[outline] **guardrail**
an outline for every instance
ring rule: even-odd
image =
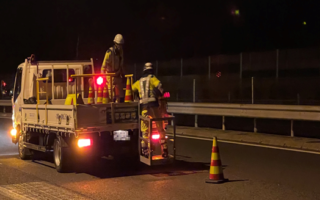
[[[235,117],[254,118],[254,132],[257,132],[256,123],[257,118],[279,119],[290,120],[291,122],[291,136],[294,137],[293,124],[293,120],[316,121],[320,121],[320,106],[289,105],[277,105],[255,104],[232,104],[210,103],[194,103],[172,102],[168,102],[168,112],[174,114],[182,114],[195,115],[195,127],[198,127],[198,115],[203,115],[222,116],[222,129],[225,130],[225,117]],[[11,106],[11,100],[0,100],[0,106]],[[0,118],[11,118],[11,113],[6,113],[4,109],[4,112],[0,113]]]
[[[205,115],[222,116],[222,129],[225,130],[225,117],[228,116],[233,117],[237,117],[254,118],[254,132],[257,132],[256,123],[256,118],[282,119],[289,120],[291,121],[291,136],[294,137],[293,125],[293,121],[295,120],[316,121],[320,121],[320,106],[310,106],[284,105],[246,104],[230,104],[208,103],[192,103],[168,102],[168,112],[175,114],[186,114],[195,115],[195,127],[198,127],[197,123],[198,115]]]
[[[6,112],[6,107],[11,107],[12,105],[11,100],[0,100],[0,107],[4,107],[2,108],[4,109],[0,110],[0,118],[2,118],[11,119],[12,117],[12,113],[10,112]]]
[[[0,100],[0,106],[12,106],[11,100]]]

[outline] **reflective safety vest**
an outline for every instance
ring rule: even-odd
[[[161,88],[161,82],[153,75],[151,74],[146,77],[143,77],[141,78],[133,84],[132,89],[133,91],[137,91],[139,92],[140,102],[142,104],[147,104],[151,102],[156,102],[157,100],[153,92],[154,89],[157,88]]]
[[[104,58],[101,68],[101,73],[106,73],[106,72],[110,73],[114,73],[118,72],[123,65],[123,50],[119,51],[119,53],[117,53],[114,47],[110,47],[107,51]]]

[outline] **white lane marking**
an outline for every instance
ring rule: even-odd
[[[35,200],[50,199],[54,200],[67,199],[88,200],[89,198],[83,196],[76,193],[60,187],[46,183],[47,182],[28,182],[28,183],[5,185],[0,186],[0,195],[5,196],[12,199],[23,200]]]
[[[223,140],[218,139],[218,142],[234,144],[249,146],[260,147],[274,149],[290,151],[298,152],[307,153],[313,154],[320,155],[320,152],[315,151],[303,150],[280,147],[272,146],[267,145],[253,144],[242,142],[237,142],[233,141]],[[212,141],[212,139],[208,138],[203,138],[199,137],[189,136],[176,135],[176,137],[186,138],[193,139],[209,141]],[[173,134],[172,134],[168,134],[166,135],[173,136]]]
[[[0,154],[0,156],[12,156],[20,154],[18,153],[3,153],[5,154]]]
[[[13,200],[30,200],[30,198],[27,198],[23,196],[12,191],[5,188],[0,187],[0,194],[9,198]]]

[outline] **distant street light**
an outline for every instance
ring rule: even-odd
[[[237,9],[232,11],[232,15],[240,16],[238,15],[240,15],[240,11]]]
[[[303,23],[303,25],[306,25],[307,24],[305,20]]]

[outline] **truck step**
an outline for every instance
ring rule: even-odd
[[[30,143],[24,142],[24,147],[30,149],[39,151],[44,152],[49,152],[52,150],[47,149],[45,146],[37,145]]]

